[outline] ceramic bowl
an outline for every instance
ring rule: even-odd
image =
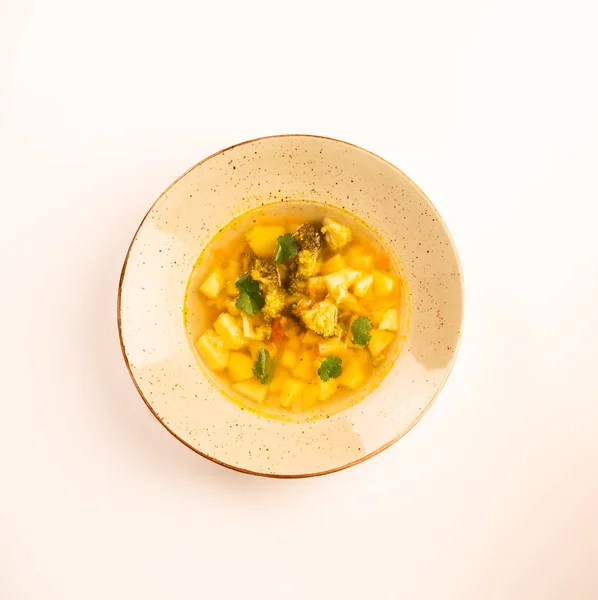
[[[460,263],[449,232],[433,205],[419,188],[396,167],[368,151],[341,141],[308,135],[285,135],[252,140],[223,150],[202,161],[173,183],[152,206],[134,237],[124,263],[118,294],[118,321],[124,358],[138,391],[156,418],[179,440],[198,453],[222,465],[248,473],[280,477],[296,477],[326,474],[359,463],[395,443],[419,420],[443,386],[454,362],[462,322],[463,288]],[[183,319],[184,292],[194,263],[213,235],[233,218],[261,204],[303,199],[327,203],[348,211],[366,221],[399,258],[410,291],[412,311],[408,337],[395,364],[379,386],[359,403],[328,418],[305,422],[288,422],[259,416],[230,401],[203,375],[186,335]]]

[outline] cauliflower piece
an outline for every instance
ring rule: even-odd
[[[309,329],[325,338],[334,337],[338,332],[337,319],[338,321],[338,308],[331,300],[324,300],[313,305],[313,307],[300,312],[300,317],[304,325]]]
[[[325,226],[320,230],[324,235],[325,240],[328,246],[332,251],[337,252],[343,249],[352,239],[352,233],[350,229],[329,218],[325,218],[323,222]]]

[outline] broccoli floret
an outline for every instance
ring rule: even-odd
[[[304,250],[311,250],[312,252],[316,252],[320,250],[322,246],[322,242],[321,225],[318,223],[309,222],[311,223],[306,223],[298,227],[294,235],[298,242],[301,249]]]
[[[338,314],[338,308],[334,303],[328,300],[324,300],[317,303],[311,308],[302,311],[299,304],[297,309],[304,325],[316,333],[326,338],[334,337],[340,331],[337,324]]]
[[[321,265],[320,252],[314,252],[310,250],[300,250],[296,256],[296,261],[295,265],[296,267],[295,276],[301,279],[306,279],[316,275],[319,273]]]
[[[264,259],[251,255],[247,259],[251,276],[259,283],[260,292],[265,300],[265,304],[261,312],[264,319],[268,322],[280,316],[286,305],[286,293],[280,286],[279,273],[274,263],[270,260]]]
[[[299,244],[299,250],[291,266],[291,271],[288,286],[291,293],[295,294],[299,293],[301,294],[305,293],[306,279],[318,274],[321,266],[323,239],[322,235],[320,231],[321,225],[317,223],[306,223],[297,228],[295,236]]]
[[[320,230],[324,235],[326,243],[331,250],[336,252],[341,250],[352,240],[352,233],[350,229],[329,218],[325,218],[323,222],[325,226]]]

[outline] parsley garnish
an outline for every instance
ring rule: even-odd
[[[372,324],[369,319],[360,316],[354,320],[351,326],[352,337],[351,342],[356,345],[365,346],[371,339],[370,332],[372,328]]]
[[[255,315],[265,304],[265,302],[259,291],[259,283],[253,279],[249,273],[245,273],[236,280],[235,284],[240,294],[239,295],[236,300],[236,307],[250,315]]]
[[[274,256],[274,263],[281,263],[288,259],[293,258],[297,253],[299,246],[297,240],[291,233],[285,233],[285,234],[277,238],[277,245]]]
[[[271,382],[274,372],[274,362],[270,357],[269,351],[265,348],[261,348],[258,353],[258,355],[253,367],[253,373],[260,382],[262,384],[267,384]]]
[[[322,362],[318,370],[318,374],[322,381],[326,382],[330,379],[336,379],[341,375],[342,371],[342,359],[337,356],[327,356]]]

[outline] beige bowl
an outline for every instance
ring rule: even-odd
[[[454,361],[462,322],[463,286],[458,256],[446,226],[425,194],[397,168],[364,149],[334,139],[300,135],[288,135],[256,139],[221,151],[199,163],[169,187],[150,209],[135,235],[124,263],[118,295],[118,319],[124,358],[139,392],[153,414],[175,437],[200,454],[223,465],[249,473],[280,477],[298,477],[324,474],[351,466],[376,454],[403,436],[422,416],[444,384]],[[243,409],[229,400],[209,382],[198,367],[186,334],[182,312],[186,286],[195,260],[216,232],[233,218],[257,205],[294,199],[316,200],[345,209],[366,221],[400,259],[411,295],[412,313],[408,337],[396,363],[378,387],[358,404],[326,419],[296,423],[265,418]]]

